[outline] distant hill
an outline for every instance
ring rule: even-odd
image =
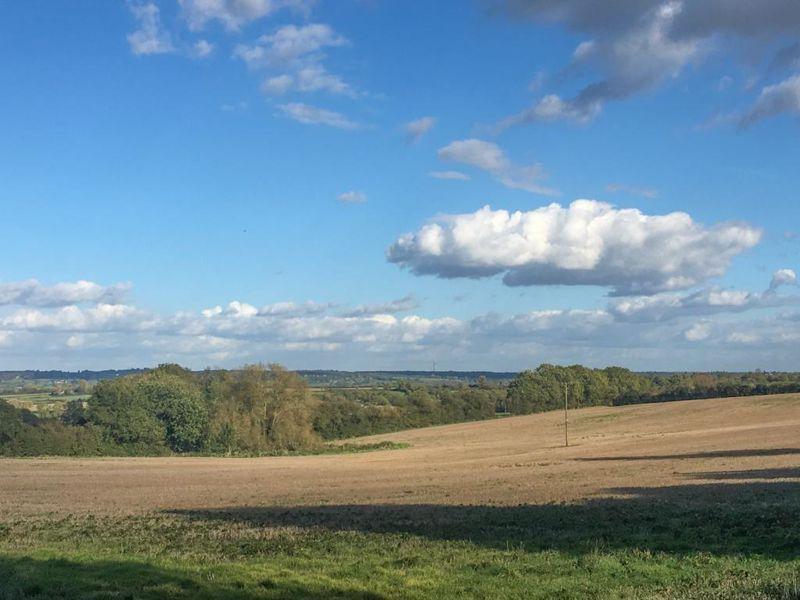
[[[135,369],[110,370],[90,371],[91,370],[71,371],[49,370],[45,371],[35,370],[7,371],[0,371],[0,381],[7,381],[16,379],[31,380],[80,380],[95,381],[114,378],[143,372],[148,369]]]
[[[400,380],[420,380],[433,383],[460,382],[475,382],[481,377],[494,382],[510,381],[516,376],[517,372],[465,371],[349,371],[327,370],[301,370],[296,371],[313,386],[338,387],[351,387],[366,386]],[[145,372],[148,369],[135,368],[131,369],[115,369],[94,371],[90,370],[73,371],[45,370],[0,371],[0,381],[9,381],[17,379],[29,381],[68,381],[79,380],[96,381]]]
[[[296,372],[303,377],[313,386],[336,387],[365,386],[400,380],[407,380],[424,381],[430,383],[438,383],[475,382],[481,377],[493,382],[511,381],[518,372],[464,371],[345,371],[331,370],[300,370]]]

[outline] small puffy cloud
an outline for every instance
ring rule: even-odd
[[[136,55],[145,55],[169,53],[175,51],[169,33],[163,28],[158,7],[153,2],[131,4],[130,9],[137,23],[139,28],[126,37],[131,50]]]
[[[317,53],[325,48],[344,46],[350,44],[348,40],[334,31],[329,25],[317,23],[302,26],[288,25],[277,29],[274,33],[261,36],[254,45],[239,44],[234,51],[234,55],[241,59],[251,68],[290,66],[309,60],[317,62],[319,58]]]
[[[411,143],[415,143],[434,127],[437,121],[433,116],[425,116],[402,125],[408,141]]]
[[[338,200],[343,203],[353,204],[364,203],[367,201],[367,195],[360,191],[351,190],[340,194],[337,197]]]
[[[800,115],[800,75],[794,75],[779,83],[765,87],[750,110],[742,116],[739,122],[740,127],[746,128],[764,119],[786,113]]]
[[[84,346],[86,343],[86,336],[82,335],[71,335],[66,339],[65,345],[70,348],[78,348]]]
[[[337,112],[309,105],[308,104],[295,102],[277,106],[282,114],[287,117],[300,123],[310,125],[324,125],[339,129],[350,130],[354,130],[360,128],[359,124]]]
[[[774,273],[770,284],[769,291],[773,291],[773,292],[783,285],[797,285],[797,276],[794,270],[786,268],[778,270]]]
[[[254,44],[238,44],[234,50],[234,55],[242,60],[252,69],[269,69],[274,72],[262,82],[261,90],[265,95],[280,96],[292,92],[306,93],[325,92],[355,98],[361,94],[337,75],[330,73],[323,64],[325,49],[350,45],[346,38],[338,34],[327,24],[313,23],[301,26],[289,25],[281,27],[270,34],[261,36]]]
[[[653,188],[629,185],[618,183],[611,183],[606,186],[606,191],[612,193],[622,192],[628,194],[653,199],[659,196],[658,190]]]
[[[441,160],[469,165],[487,172],[506,187],[523,190],[542,195],[557,195],[557,190],[543,186],[541,182],[546,176],[540,164],[520,166],[513,163],[498,145],[492,142],[472,138],[452,142],[438,151],[438,156]]]
[[[346,317],[354,317],[381,314],[393,314],[413,310],[419,307],[419,303],[413,293],[406,296],[389,302],[377,304],[368,304],[360,305],[345,314]]]
[[[495,130],[500,132],[510,127],[522,124],[539,121],[544,122],[551,122],[561,120],[567,120],[583,124],[591,120],[600,113],[601,103],[597,101],[590,102],[566,101],[554,94],[549,94],[540,99],[535,105],[519,113],[509,116],[498,123]]]
[[[45,285],[34,279],[30,279],[25,281],[0,283],[0,306],[11,305],[42,307],[55,307],[81,303],[98,303],[117,304],[127,295],[130,289],[130,284],[124,283],[107,286],[84,280],[58,283],[51,286]]]
[[[469,175],[459,171],[451,170],[447,170],[443,171],[433,171],[429,172],[429,176],[433,178],[444,180],[461,180],[465,181],[470,179]]]
[[[306,93],[324,91],[334,94],[354,97],[358,95],[350,85],[345,82],[339,77],[328,72],[320,65],[312,65],[302,68],[291,74],[283,74],[265,79],[261,86],[261,90],[264,94],[272,96],[281,96],[293,91]]]
[[[592,285],[610,287],[612,295],[644,295],[689,288],[725,273],[732,258],[757,244],[761,237],[761,231],[744,223],[721,223],[709,228],[696,223],[685,213],[649,216],[635,209],[616,209],[608,204],[592,200],[576,200],[567,207],[554,204],[529,211],[492,210],[488,205],[473,213],[441,216],[425,225],[418,231],[401,236],[387,251],[387,259],[420,275],[433,275],[444,278],[482,278],[504,273],[503,282],[511,286],[550,285]],[[482,158],[488,165],[498,161],[497,155]]]
[[[214,45],[206,40],[202,39],[195,42],[192,46],[191,51],[191,55],[196,58],[204,58],[209,56],[213,53],[214,49]]]
[[[711,326],[707,323],[697,323],[684,332],[684,336],[687,341],[694,342],[705,340],[711,335]]]
[[[191,30],[199,30],[205,27],[208,22],[218,21],[227,29],[233,31],[238,30],[242,25],[267,16],[283,8],[290,8],[305,12],[310,8],[313,0],[178,0],[184,16]]]

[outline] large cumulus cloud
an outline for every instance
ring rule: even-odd
[[[608,204],[592,200],[576,200],[566,208],[556,203],[530,211],[492,210],[488,205],[472,213],[441,216],[414,232],[402,236],[386,250],[388,260],[421,275],[433,275],[444,278],[482,278],[504,273],[503,282],[511,286],[548,285],[590,285],[610,287],[612,295],[634,295],[686,289],[725,273],[732,258],[758,243],[762,232],[744,223],[722,223],[706,228],[684,213],[650,216],[635,209],[617,209]]]

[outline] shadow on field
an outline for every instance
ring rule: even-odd
[[[57,559],[11,558],[0,556],[0,600],[63,600],[111,598],[133,599],[240,600],[330,600],[335,599],[380,600],[384,596],[355,590],[326,588],[317,590],[291,582],[278,582],[268,579],[259,581],[215,583],[213,574],[161,568],[133,561],[97,561],[88,563]]]
[[[764,480],[787,479],[800,479],[800,468],[775,468],[771,469],[759,469],[739,471],[694,472],[685,475],[695,479],[714,480]]]
[[[345,505],[278,507],[238,507],[208,510],[170,511],[194,520],[236,523],[268,528],[297,527],[313,531],[352,531],[370,534],[414,535],[433,540],[462,541],[502,550],[513,548],[529,551],[558,550],[578,556],[602,549],[635,549],[679,555],[701,552],[717,555],[757,555],[777,559],[797,558],[800,548],[800,482],[727,482],[723,483],[693,484],[655,488],[625,488],[605,490],[611,496],[573,504],[502,506],[412,505]]]
[[[722,458],[757,457],[795,455],[800,454],[800,448],[771,448],[769,449],[752,449],[730,450],[712,451],[680,454],[662,455],[649,455],[633,456],[627,455],[621,456],[587,457],[573,459],[582,462],[625,461],[664,460],[693,459]]]

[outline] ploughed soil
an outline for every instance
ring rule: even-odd
[[[112,515],[227,507],[419,504],[510,506],[583,501],[610,497],[629,498],[697,493],[698,488],[723,495],[736,489],[719,483],[773,482],[790,486],[800,481],[800,394],[702,400],[618,407],[602,407],[571,410],[569,416],[569,448],[564,445],[564,414],[557,412],[419,429],[363,438],[356,442],[389,440],[411,444],[404,449],[337,455],[254,458],[213,458],[191,457],[74,459],[68,458],[0,459],[0,517],[54,514],[83,514]]]

